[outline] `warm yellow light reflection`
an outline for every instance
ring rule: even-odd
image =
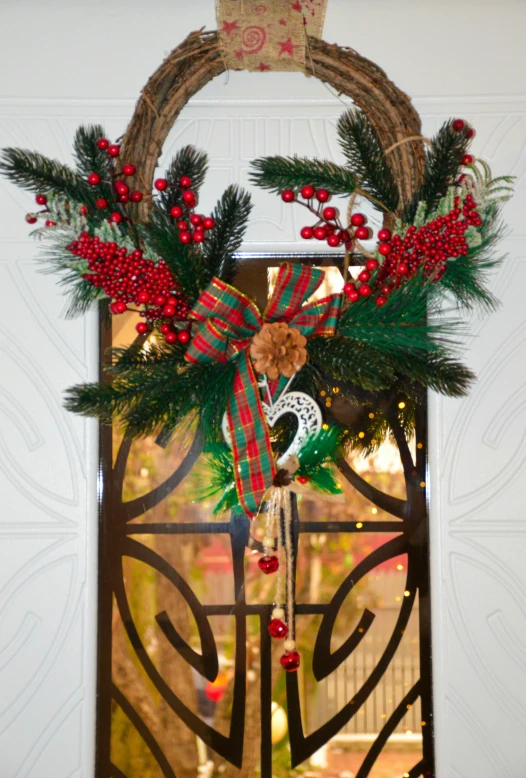
[[[373,514],[377,514],[378,513],[378,509],[375,507],[374,506],[371,510],[371,511]]]
[[[406,407],[406,403],[403,401],[402,401],[398,403],[398,408],[400,409],[404,409]]]
[[[407,597],[411,596],[410,595],[410,591],[409,590],[405,590],[404,592],[404,596]]]
[[[360,438],[364,438],[365,437],[365,433],[362,431],[361,430],[358,434],[359,439]]]
[[[425,481],[421,481],[420,483],[420,487],[424,488],[426,486],[426,482]]]
[[[356,527],[357,529],[361,529],[363,527],[363,523],[362,522],[358,522],[357,524],[356,522]]]
[[[422,449],[423,448],[423,444],[421,443],[417,443],[417,447],[418,449]]]
[[[369,418],[373,419],[375,416],[376,415],[372,412],[369,413]]]
[[[400,571],[404,569],[404,566],[402,564],[398,564],[396,567],[396,569]]]

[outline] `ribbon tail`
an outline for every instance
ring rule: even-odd
[[[253,518],[257,513],[266,491],[273,481],[276,471],[271,445],[268,427],[256,378],[247,349],[239,355],[233,389],[227,405],[227,413],[232,439],[234,470],[236,486],[241,505],[248,516]]]

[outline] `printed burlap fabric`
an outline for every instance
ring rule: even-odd
[[[266,71],[305,71],[307,35],[321,37],[327,0],[267,0],[263,3],[256,0],[216,0],[216,7],[218,27],[225,63],[228,68],[235,70]]]

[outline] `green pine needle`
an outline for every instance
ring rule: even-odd
[[[335,195],[352,195],[357,185],[356,179],[352,172],[341,166],[329,161],[317,160],[296,157],[275,157],[259,158],[252,162],[251,182],[260,187],[278,193],[286,189],[298,189],[304,185],[311,185],[317,188],[325,188]]]
[[[206,152],[197,149],[190,144],[181,148],[174,157],[164,175],[169,185],[165,192],[160,192],[156,198],[156,205],[168,214],[171,208],[176,205],[182,206],[182,190],[179,183],[181,176],[188,176],[191,180],[191,190],[197,195],[205,179],[208,169],[208,156]]]
[[[235,254],[241,246],[247,226],[252,207],[250,195],[245,191],[236,185],[231,185],[225,191],[215,207],[212,215],[216,223],[215,227],[209,231],[207,238],[203,245],[203,255],[206,272],[207,284],[215,275],[228,283],[232,283],[236,271]]]
[[[37,193],[47,194],[51,192],[62,194],[78,202],[83,202],[84,195],[89,185],[76,173],[67,166],[57,161],[46,157],[36,152],[22,149],[4,148],[0,156],[0,173],[21,188]]]

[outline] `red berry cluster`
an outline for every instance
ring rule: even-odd
[[[476,209],[477,205],[471,194],[467,194],[461,204],[458,196],[455,200],[455,206],[446,216],[439,216],[419,228],[411,226],[403,238],[398,234],[379,246],[379,250],[384,246],[383,252],[385,257],[377,277],[375,285],[380,286],[383,294],[400,285],[404,279],[413,276],[422,267],[425,276],[432,281],[438,281],[444,273],[447,259],[468,255],[469,249],[464,233],[471,226],[478,227],[482,226],[482,219]]]
[[[114,301],[110,306],[110,311],[115,314],[121,314],[130,309],[128,306],[131,302],[145,307],[139,314],[148,321],[138,323],[136,329],[141,334],[148,332],[153,321],[164,320],[160,328],[168,344],[177,341],[185,343],[189,340],[189,332],[184,330],[177,333],[172,326],[175,321],[183,321],[187,319],[189,305],[180,291],[165,261],[160,259],[157,264],[151,260],[144,258],[140,250],[128,252],[126,248],[119,248],[116,243],[103,241],[85,232],[68,246],[68,250],[73,254],[87,261],[90,272],[83,275],[85,280],[104,291],[107,296]]]
[[[198,243],[202,243],[206,238],[206,231],[213,229],[216,225],[212,216],[206,217],[193,211],[196,201],[194,193],[189,189],[185,189],[182,196],[183,207],[176,205],[171,208],[170,215],[177,220],[177,225],[179,229],[179,239],[183,244]],[[183,176],[180,180],[180,186],[191,186],[191,181],[189,177]]]
[[[337,247],[344,244],[347,249],[351,248],[354,240],[367,240],[370,236],[370,230],[365,226],[367,221],[365,215],[360,213],[353,214],[349,225],[345,226],[341,223],[339,210],[331,206],[324,207],[324,204],[330,200],[332,194],[326,189],[322,188],[317,190],[311,185],[304,185],[300,191],[301,198],[307,202],[298,201],[296,191],[290,189],[284,190],[281,195],[283,201],[288,203],[296,201],[310,210],[318,218],[313,226],[306,226],[301,229],[301,237],[307,240],[314,238],[320,241],[325,240],[330,247]]]

